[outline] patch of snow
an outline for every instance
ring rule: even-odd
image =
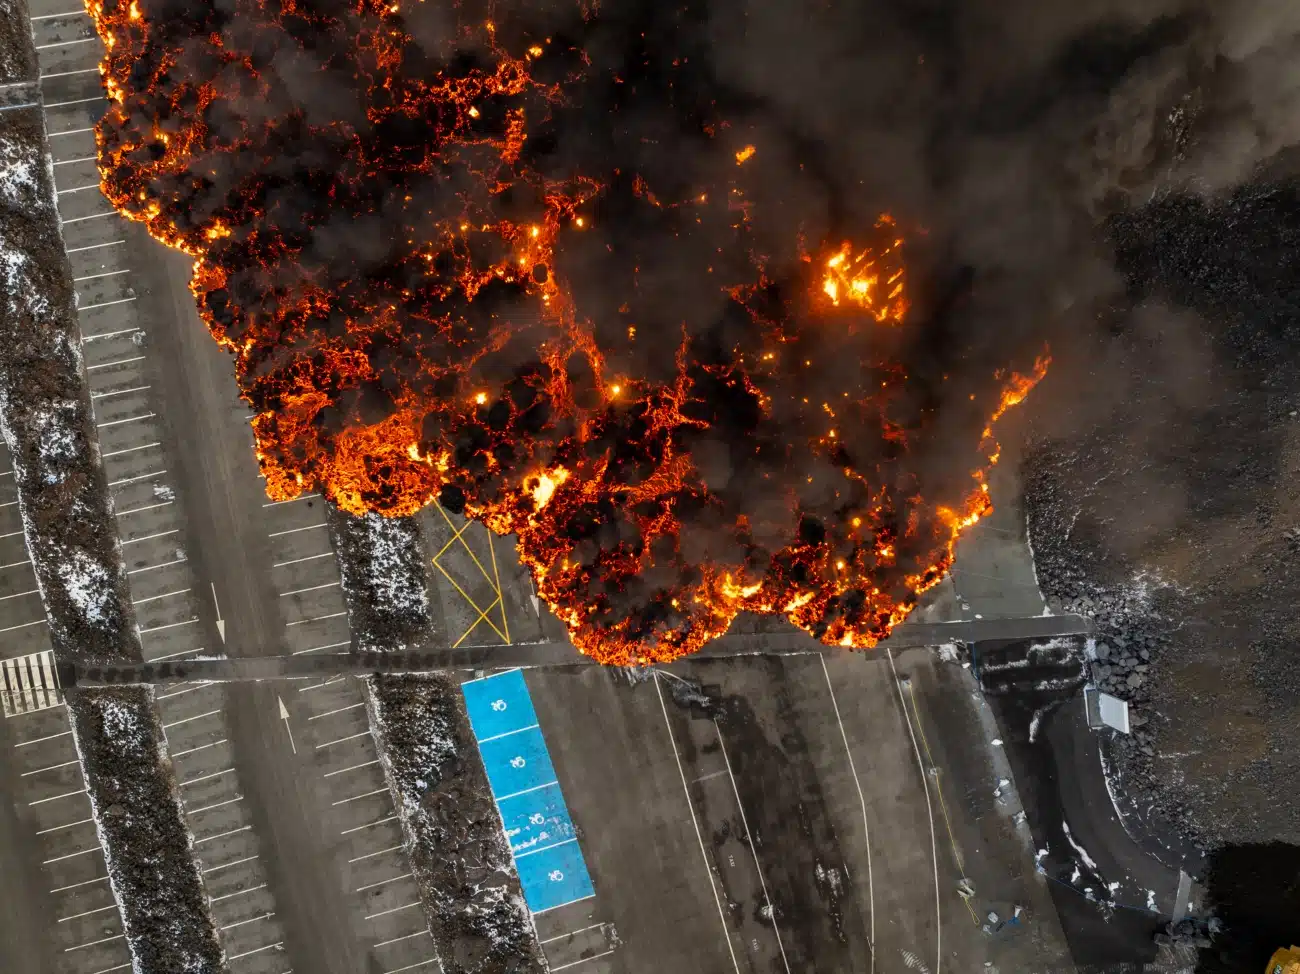
[[[1086,866],[1095,873],[1099,874],[1099,870],[1095,861],[1091,858],[1087,852],[1074,838],[1069,827],[1068,822],[1062,819],[1062,827],[1065,835],[1070,845],[1081,858]]]
[[[1155,894],[1153,890],[1148,889],[1146,892],[1146,903],[1147,909],[1153,912],[1159,912],[1156,903]]]
[[[82,549],[72,549],[63,553],[55,565],[69,600],[86,623],[92,625],[100,624],[117,617],[113,611],[117,597],[114,585],[114,577],[107,567],[94,559]]]
[[[15,210],[31,214],[40,208],[44,202],[38,172],[39,159],[32,155],[30,145],[0,134],[0,202]]]
[[[1035,743],[1041,723],[1041,719],[1048,708],[1044,707],[1035,710],[1031,718],[1028,731],[1028,739],[1030,743]]]
[[[960,658],[960,650],[956,643],[944,643],[937,647],[938,655],[941,661],[953,663],[958,662]]]

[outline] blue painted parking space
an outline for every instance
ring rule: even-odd
[[[594,889],[521,671],[514,670],[461,684],[467,710],[519,875],[527,904],[534,915],[594,895]]]

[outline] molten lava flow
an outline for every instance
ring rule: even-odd
[[[813,218],[782,196],[793,179],[834,181],[833,167],[791,169],[788,137],[747,121],[750,102],[718,86],[709,50],[680,25],[707,22],[707,2],[630,4],[608,16],[581,2],[526,5],[498,24],[487,5],[323,0],[234,0],[222,5],[160,0],[91,0],[89,10],[108,49],[102,76],[112,105],[96,130],[103,189],[119,210],[194,259],[192,289],[210,332],[232,355],[241,392],[253,408],[258,457],[274,500],[317,488],[347,511],[409,515],[433,500],[517,537],[520,558],[581,651],[612,664],[666,660],[697,650],[743,611],[783,615],[827,644],[874,646],[949,569],[957,536],[990,509],[984,474],[997,457],[991,424],[1043,377],[1045,357],[1026,375],[975,366],[961,332],[910,311],[903,236],[892,218],[850,212]],[[827,199],[851,200],[857,189],[825,185]]]

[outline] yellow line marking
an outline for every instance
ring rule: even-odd
[[[497,601],[500,605],[503,628],[505,629],[505,642],[510,645],[508,621],[506,610],[501,588],[498,564],[495,555],[493,533],[485,526],[488,536],[492,565],[495,578],[495,589],[497,596]]]
[[[455,579],[440,562],[434,562],[439,569],[472,608],[480,613],[479,619],[458,639],[455,645],[458,646],[469,633],[477,625],[479,621],[484,619],[486,614],[464,590]],[[491,619],[486,619],[490,627],[494,629],[504,641],[505,637]]]
[[[955,861],[961,878],[965,878],[965,870],[963,860],[953,832],[940,781],[942,772],[934,760],[923,727],[912,684],[909,681],[908,694],[916,720],[916,726],[930,766],[936,771],[934,775],[937,795],[945,823]],[[968,899],[963,896],[961,898],[969,913],[974,924],[978,926],[979,921]]]
[[[479,569],[489,586],[493,585],[493,580],[476,555],[462,536],[463,532],[458,532],[456,537]],[[441,506],[437,505],[440,512],[451,528],[455,531],[455,526]],[[471,520],[468,524],[474,524]]]

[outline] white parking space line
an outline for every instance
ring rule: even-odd
[[[51,139],[62,136],[88,133],[94,131],[93,127],[82,127],[84,128],[69,129],[56,132],[48,132],[47,137]],[[51,77],[55,75],[44,75],[41,77]]]
[[[86,311],[128,303],[136,302],[137,297],[128,297],[82,306],[78,306],[76,310],[80,312]]]
[[[138,635],[142,635],[196,623],[200,620],[196,617],[189,620],[149,628],[137,629]],[[192,652],[195,650],[189,650],[185,652]]]
[[[73,282],[77,283],[130,273],[130,269],[109,271],[73,278]],[[59,192],[70,192],[79,191],[82,189],[99,189],[99,183],[93,183],[83,187],[79,187],[75,190],[67,190]],[[91,100],[97,101],[102,99],[96,98]]]
[[[83,912],[58,919],[56,922],[61,923],[80,918],[116,909],[116,903],[107,906]]]
[[[307,624],[313,622],[323,621],[346,616],[346,611],[343,611],[288,623],[285,625],[292,626]]]
[[[551,967],[550,971],[554,974],[557,972],[572,968],[585,963],[613,954],[615,952],[611,949],[598,954],[587,957],[555,967]]]
[[[63,737],[70,736],[71,730],[66,731],[26,741],[19,742],[13,746],[16,748],[22,747],[38,743]]]
[[[403,972],[426,967],[433,964],[438,963],[438,959],[435,957],[424,961],[388,971],[383,974],[400,974]]]
[[[257,954],[269,950],[281,947],[284,942],[277,942],[227,957],[227,961],[232,961]]]
[[[290,560],[281,562],[273,563],[272,567],[275,568],[288,566],[318,559],[332,557],[335,553],[331,550],[323,553]]]
[[[401,906],[392,908],[368,915],[362,918],[366,920],[377,918],[420,906],[420,902],[418,900]]]
[[[332,802],[332,806],[337,806],[377,795],[384,794],[388,791],[387,787],[384,787],[344,799]]]
[[[380,881],[362,886],[355,889],[354,892],[361,892],[381,886],[407,878],[411,877],[413,873],[409,872]]]
[[[302,655],[329,649],[338,648],[351,645],[351,639],[338,642],[332,643],[307,649],[294,651],[291,655]]]
[[[117,210],[111,210],[101,213],[59,221],[64,226],[117,215]],[[84,129],[72,130],[56,133],[52,133],[51,137],[58,135],[70,135],[93,131],[92,127]]]
[[[100,38],[96,37],[80,38],[54,43],[33,46],[36,51],[83,44],[87,43],[98,42]]]
[[[206,842],[251,830],[252,825],[245,825],[240,827],[212,835],[194,839],[194,844],[197,845]]]
[[[96,845],[88,848],[42,861],[42,865],[48,865],[57,862],[63,861],[99,851],[100,846]]]
[[[593,893],[562,903],[533,912],[534,917],[583,901],[594,898],[595,894]]]
[[[119,240],[109,242],[68,249],[65,252],[69,254],[116,246],[125,244],[125,240]],[[67,160],[63,163],[54,163],[54,165],[66,164],[72,162],[93,161],[95,156],[72,160]]]
[[[146,511],[153,510],[169,506],[173,503],[172,500],[158,503],[116,512],[115,516],[121,517]]]
[[[269,918],[275,915],[272,911],[262,914],[262,915],[235,922],[217,928],[222,931],[227,930]]]
[[[316,749],[322,749],[340,743],[368,736],[371,731],[367,730],[328,742],[316,745]]]
[[[37,21],[51,19],[60,19],[66,17],[87,16],[87,11],[84,9],[72,10],[61,13],[32,16],[28,19],[32,21]],[[102,100],[100,97],[94,100]]]
[[[64,762],[48,766],[31,771],[23,772],[19,777],[26,777],[31,776],[45,772],[75,765],[80,762],[76,759]]]
[[[137,606],[187,593],[191,590],[188,588],[165,593],[158,595],[137,600],[133,600],[132,605]]]
[[[39,593],[39,588],[37,589],[29,590],[22,592],[0,597],[0,601],[2,601],[17,598]]]
[[[131,328],[120,329],[112,331],[82,336],[82,343],[86,344],[96,340],[111,338],[121,335],[136,333],[142,330],[137,327],[129,327]]]
[[[65,891],[107,881],[109,876],[105,875],[100,877],[68,885],[63,886],[50,890],[51,894]]]
[[[125,934],[116,935],[88,942],[77,946],[63,949],[67,953],[118,940],[124,939]]]
[[[133,962],[130,962],[93,972],[93,974],[112,974],[112,972],[122,971],[132,967]]]
[[[267,508],[296,502],[320,497],[320,493],[310,493],[301,495],[297,497],[286,500],[263,503],[261,507]]]
[[[156,699],[161,700],[181,695],[198,690],[202,689],[213,684],[203,682],[164,694],[158,695]]]
[[[97,400],[149,390],[151,386],[147,384],[139,386],[104,392],[92,393],[90,399]]]
[[[97,160],[95,156],[81,157],[65,160],[53,162],[53,166],[68,165],[86,162],[92,162]],[[92,247],[87,248],[77,248],[74,250],[91,249],[95,249]],[[118,241],[111,245],[123,243],[123,241]],[[68,253],[75,252],[69,249]],[[95,245],[98,246],[108,246],[106,245]],[[93,99],[98,101],[99,99]]]
[[[99,73],[99,67],[94,68],[69,71],[48,73],[39,75],[38,80],[42,81],[51,78],[64,77]]]
[[[364,701],[349,705],[309,717],[308,720],[312,721],[363,707],[365,706],[365,702]]]
[[[31,622],[7,627],[0,629],[0,633],[8,632],[26,628],[37,625],[45,624],[47,620],[42,618]]]
[[[31,807],[70,797],[87,793],[87,789],[83,786],[82,788],[72,791],[34,801],[28,802],[28,806]]]
[[[87,366],[87,371],[112,367],[142,361],[146,356],[136,356],[99,364]],[[109,487],[115,484],[110,482]],[[145,475],[149,477],[154,475]]]
[[[483,744],[538,728],[539,724],[535,723],[530,725],[485,738],[479,739],[478,744]]]
[[[102,458],[106,459],[112,457],[139,451],[153,447],[160,446],[160,442],[152,442],[139,446],[110,452],[102,454]]]
[[[142,421],[156,416],[155,412],[149,412],[143,414],[116,420],[108,421],[96,424],[96,429],[103,429]]]
[[[585,927],[539,941],[540,946],[585,932],[589,930],[603,927],[604,923],[597,923]]]
[[[326,522],[322,522],[302,527],[279,531],[268,534],[268,538],[274,538],[311,530],[327,527]]]
[[[228,739],[222,739],[206,744],[178,751],[172,752],[171,756],[173,759],[190,754],[228,743]]]
[[[703,842],[702,835],[679,752],[676,745],[662,693],[661,680],[656,670],[654,681],[670,742],[678,768],[689,811],[716,905],[735,973],[740,974],[740,970],[733,946],[729,928],[722,906],[712,868]]]
[[[395,814],[380,820],[363,825],[344,830],[339,834],[347,835],[373,827],[395,821],[399,817]]]
[[[205,875],[258,859],[258,855],[254,854],[243,858],[219,865],[202,869],[201,873]]]
[[[130,570],[126,573],[129,575],[147,572],[183,563],[188,559],[182,558],[176,558],[171,561],[165,562],[155,565]]]
[[[162,729],[166,730],[172,727],[177,726],[221,713],[221,709],[215,709],[210,711],[168,723],[162,725]]]
[[[243,800],[244,796],[240,795],[233,798],[195,809],[189,809],[188,814],[192,816],[214,809],[230,805]]]
[[[426,929],[414,933],[394,938],[374,944],[374,947],[377,948],[408,940],[422,936],[431,936],[430,932]]]
[[[151,663],[162,662],[202,651],[204,647],[197,647],[175,653],[153,657],[149,657],[146,661]]]
[[[399,844],[384,849],[358,856],[348,860],[348,864],[350,864],[379,856],[384,854],[402,849],[403,845]]]
[[[329,583],[325,583],[290,591],[280,593],[280,597],[288,597],[314,591],[339,587],[341,586],[341,580]]]
[[[344,677],[336,677],[318,684],[314,684],[306,687],[299,688],[298,692],[305,692],[321,688],[328,685],[340,682],[346,678]]]
[[[26,565],[30,564],[30,558],[19,561],[2,564],[0,564],[0,569],[15,567],[22,565]]]
[[[205,781],[217,778],[233,772],[235,768],[231,767],[217,772],[204,775],[183,781],[178,782],[178,787],[182,788]]]
[[[209,897],[208,902],[211,904],[244,895],[262,889],[266,889],[268,884],[262,882],[262,884],[215,897]]]
[[[71,188],[56,190],[56,196],[81,192],[92,190],[97,190],[100,188],[98,183],[93,183]],[[89,278],[74,278],[75,283]],[[124,272],[111,272],[114,273],[126,273]],[[106,275],[96,275],[99,276],[108,276]]]
[[[51,827],[37,831],[35,835],[44,835],[86,824],[91,824],[94,820],[92,816],[84,819],[58,826]]]

